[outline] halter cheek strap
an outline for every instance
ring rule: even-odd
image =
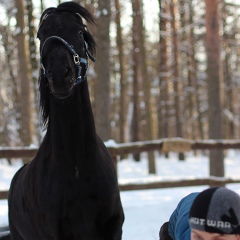
[[[79,57],[79,56],[74,49],[73,46],[63,39],[57,36],[51,36],[44,41],[41,51],[40,58],[40,64],[43,71],[44,76],[46,76],[47,78],[46,70],[44,66],[42,61],[43,51],[45,46],[47,42],[53,39],[58,40],[66,46],[73,56],[73,60],[75,65],[77,69],[77,77],[75,83],[76,84],[80,83],[86,79],[86,75],[82,76],[82,68],[81,64],[84,64],[86,68],[86,72],[88,68],[88,59],[86,58]],[[94,62],[96,62],[96,60],[91,54],[89,51],[87,42],[84,39],[84,49],[86,52],[87,57],[88,57]]]

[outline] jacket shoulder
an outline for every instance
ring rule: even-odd
[[[196,192],[188,195],[181,200],[172,214],[169,221],[169,226],[168,228],[169,234],[173,239],[178,240],[189,240],[190,238],[190,228],[188,219],[189,217],[189,212],[193,202],[196,197],[196,196],[200,193]]]

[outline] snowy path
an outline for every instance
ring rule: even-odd
[[[202,186],[198,187],[193,187],[175,188],[151,190],[120,192],[125,213],[125,221],[123,229],[123,240],[127,239],[136,240],[158,240],[158,234],[160,226],[166,221],[167,221],[171,213],[175,208],[180,199],[191,192],[200,191],[208,186]],[[157,175],[148,175],[146,166],[148,161],[144,160],[138,163],[131,160],[125,160],[120,162],[118,166],[119,182],[123,183],[132,182],[138,182],[160,180],[181,179],[207,177],[208,175],[208,160],[204,157],[199,157],[197,158],[190,155],[187,158],[186,162],[178,162],[175,155],[171,155],[170,159],[168,160],[161,158],[157,158]],[[240,166],[240,152],[229,152],[229,153],[225,161],[225,177],[239,178]],[[7,166],[6,162],[2,161],[2,165],[0,161],[0,189],[6,189],[8,188],[13,175],[20,165],[17,161],[12,168]],[[7,223],[7,200],[0,200],[0,226]],[[227,186],[240,194],[240,184],[232,184]]]

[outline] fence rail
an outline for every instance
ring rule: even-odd
[[[107,148],[112,156],[113,157],[120,155],[137,153],[153,151],[174,152],[185,152],[193,150],[200,150],[223,149],[240,149],[240,140],[191,140],[180,138],[169,138],[167,139],[163,139],[148,141],[144,141],[128,143],[124,143],[116,144],[118,143],[110,144],[106,143]],[[37,152],[38,148],[30,147],[0,147],[0,158],[31,158],[35,156]]]
[[[205,140],[197,141],[179,138],[173,138],[169,139],[162,139],[150,141],[135,142],[129,143],[115,144],[111,144],[105,143],[115,163],[117,162],[117,156],[121,155],[139,153],[152,151],[173,152],[186,152],[194,150],[230,149],[240,149],[240,140]],[[150,189],[162,188],[177,187],[192,186],[203,185],[220,185],[230,183],[239,183],[240,179],[221,178],[213,177],[215,178],[209,177],[210,178],[196,179],[185,180],[171,181],[165,181],[148,183],[130,184],[125,185],[119,183],[119,187],[121,191],[135,190]],[[35,156],[39,148],[27,147],[0,147],[0,159],[3,158],[11,159],[12,158],[29,158],[29,160]],[[8,191],[0,191],[0,199],[6,199]]]
[[[240,149],[240,140],[206,140],[196,141],[180,138],[171,138],[167,139],[163,139],[148,141],[134,142],[130,143],[110,144],[106,144],[109,151],[115,163],[117,169],[117,156],[122,155],[139,153],[144,152],[156,151],[169,152],[187,152],[193,150],[200,150],[223,149]],[[36,154],[39,148],[28,147],[0,147],[0,158],[29,158],[29,162]]]

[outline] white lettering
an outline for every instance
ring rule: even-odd
[[[217,221],[217,227],[220,228],[224,228],[224,222],[220,221]]]
[[[215,227],[216,225],[216,221],[212,220],[207,220],[207,226]]]
[[[200,225],[204,225],[205,223],[205,219],[200,219]]]
[[[192,218],[191,217],[190,222],[194,224],[199,224],[199,219],[197,218]]]
[[[225,228],[229,228],[229,229],[231,228],[231,224],[228,222],[219,221],[213,220],[209,220],[205,221],[207,220],[200,218],[192,218],[194,217],[190,218],[190,223],[192,223],[198,225],[204,226],[205,224],[210,227]]]
[[[223,227],[227,228],[231,228],[231,224],[229,222],[225,222],[225,226]]]

